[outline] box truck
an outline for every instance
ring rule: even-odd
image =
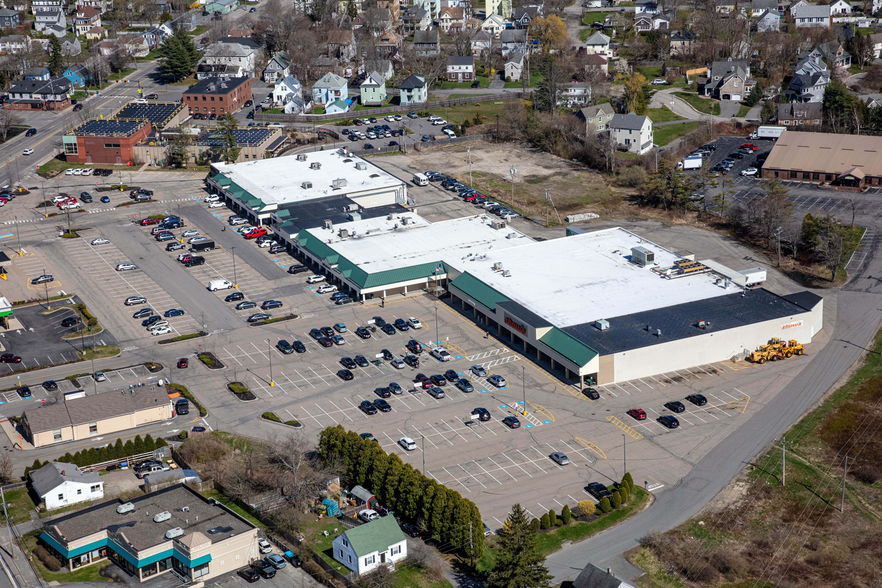
[[[782,133],[786,130],[786,127],[780,126],[760,126],[755,132],[750,134],[749,139],[770,139],[774,140],[780,137]]]
[[[703,158],[700,156],[694,155],[696,156],[689,156],[685,158],[677,164],[677,169],[687,170],[694,169],[700,169],[703,163]]]

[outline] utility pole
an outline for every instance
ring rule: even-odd
[[[517,169],[513,166],[511,166],[510,169],[511,182],[512,186],[511,197],[511,205],[514,206],[514,198],[513,194],[514,190],[514,179],[517,173]]]
[[[48,282],[44,282],[45,291],[46,303],[48,309],[49,300],[48,293]],[[44,267],[43,270],[43,275],[47,275]]]
[[[792,445],[792,441],[790,442],[786,442],[786,437],[783,437],[780,442],[782,447],[783,452],[782,461],[782,486],[786,486],[786,445]]]
[[[470,153],[471,151],[471,147],[470,145],[467,149],[469,164],[469,168],[470,186],[473,185],[472,176],[472,162]]]
[[[780,226],[775,232],[774,235],[777,241],[777,267],[781,268],[781,249],[780,236],[782,229]]]
[[[844,470],[843,471],[842,486],[841,499],[840,512],[844,512],[845,485],[846,477],[849,458],[853,463],[854,459],[847,456],[845,456]]]
[[[523,399],[523,415],[526,416],[526,405],[525,382],[525,366],[522,365],[522,377]]]
[[[437,304],[435,307],[435,316],[436,336],[436,343],[440,345],[440,341],[438,329]]]
[[[9,552],[14,560],[16,558],[12,534],[12,526],[10,523],[7,510],[7,506],[5,500],[5,494],[1,486],[0,488],[0,500],[2,500],[3,504],[4,515],[9,536],[10,545]]]
[[[425,477],[426,474],[425,461],[425,451],[424,446],[425,436],[421,434],[421,442],[422,464],[422,473]]]
[[[231,247],[233,261],[234,281],[234,288],[238,290],[238,286],[236,276],[235,254],[235,248],[237,247]]]
[[[548,191],[547,188],[545,192],[546,210],[546,224],[545,222],[546,229],[549,225],[549,210],[548,212],[549,200]]]
[[[626,449],[626,434],[622,433],[623,439],[623,450],[624,454],[623,457],[623,461],[624,473],[628,473],[627,472]]]
[[[20,256],[22,252],[22,250],[20,238],[20,226],[18,222],[17,224],[17,216],[15,217],[16,223],[16,231],[18,243],[18,252]]]
[[[272,387],[275,385],[272,373],[272,349],[270,339],[267,339],[268,348],[269,362],[270,385]]]

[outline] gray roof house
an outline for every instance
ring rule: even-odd
[[[573,588],[636,588],[634,585],[619,579],[614,576],[609,568],[605,570],[588,563],[579,575],[573,582]]]
[[[263,80],[267,83],[274,83],[278,80],[284,78],[290,74],[290,69],[288,57],[285,52],[279,51],[269,60],[262,73]]]
[[[399,87],[400,91],[400,105],[417,104],[421,104],[427,102],[428,96],[428,87],[424,76],[417,74],[413,74],[401,82]]]
[[[52,509],[77,503],[103,498],[104,494],[103,482],[97,473],[82,472],[76,465],[62,462],[50,462],[41,468],[30,472],[29,476],[34,489],[48,509]]]
[[[757,32],[779,31],[781,18],[777,10],[773,9],[762,11],[756,21]]]
[[[634,113],[627,114],[615,114],[608,124],[611,133],[617,144],[618,148],[627,151],[641,155],[649,151],[653,145],[652,121],[646,116],[641,116]]]
[[[326,73],[322,78],[315,82],[312,89],[313,95],[313,102],[317,105],[324,105],[333,103],[334,101],[341,100],[345,101],[348,97],[348,84],[346,79],[332,73]]]
[[[418,30],[414,32],[414,36],[413,45],[416,52],[421,55],[437,55],[440,50],[440,32],[436,29],[430,30]]]
[[[391,61],[387,59],[369,59],[364,62],[362,69],[360,71],[361,73],[370,72],[376,72],[383,76],[385,82],[389,80],[394,76],[394,69]]]
[[[831,23],[831,10],[829,5],[820,5],[804,3],[798,3],[791,7],[791,14],[793,17],[796,28],[803,27],[815,26],[829,28]]]
[[[0,28],[12,28],[20,25],[20,21],[18,12],[7,8],[0,9]]]
[[[36,31],[43,31],[49,27],[65,29],[67,22],[63,11],[57,10],[41,10],[39,11],[35,11],[35,22],[34,27]]]

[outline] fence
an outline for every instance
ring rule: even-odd
[[[340,113],[315,115],[317,114],[305,115],[254,113],[254,120],[280,122],[304,122],[317,124],[328,121],[358,118],[362,116],[374,116],[384,114],[405,112],[415,110],[426,110],[434,108],[441,108],[484,101],[520,99],[524,97],[524,92],[508,92],[499,94],[479,95],[472,97],[429,102],[421,104],[411,104],[400,106],[392,106]]]

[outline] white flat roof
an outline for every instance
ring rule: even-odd
[[[342,150],[307,152],[305,161],[299,161],[295,155],[233,164],[216,163],[212,166],[239,186],[268,205],[280,205],[330,196],[369,191],[386,188],[395,188],[405,185],[403,181],[365,160],[352,154],[342,155]],[[345,180],[346,185],[335,189],[333,183],[339,179]],[[312,169],[311,164],[320,163],[320,169]],[[363,163],[366,169],[357,169],[357,163]],[[304,182],[311,182],[311,187],[304,187]]]
[[[384,217],[356,221],[334,225],[332,231],[322,228],[306,229],[309,233],[328,244],[342,256],[370,273],[408,267],[435,261],[453,259],[460,263],[474,263],[463,261],[465,257],[519,246],[534,241],[522,233],[507,226],[498,230],[491,227],[491,219],[485,215],[481,215],[432,223],[414,213],[402,213]],[[341,237],[341,231],[345,231],[350,236]]]
[[[718,274],[710,273],[667,279],[652,271],[650,267],[641,267],[630,262],[632,247],[642,247],[655,253],[655,261],[660,268],[667,268],[682,257],[621,228],[614,228],[594,232],[527,244],[519,247],[488,251],[484,260],[459,264],[457,260],[443,260],[454,267],[470,274],[558,327],[563,327],[730,294],[738,290],[733,284],[727,289],[715,283]],[[509,278],[491,267],[498,262],[502,264],[502,270],[510,270]]]

